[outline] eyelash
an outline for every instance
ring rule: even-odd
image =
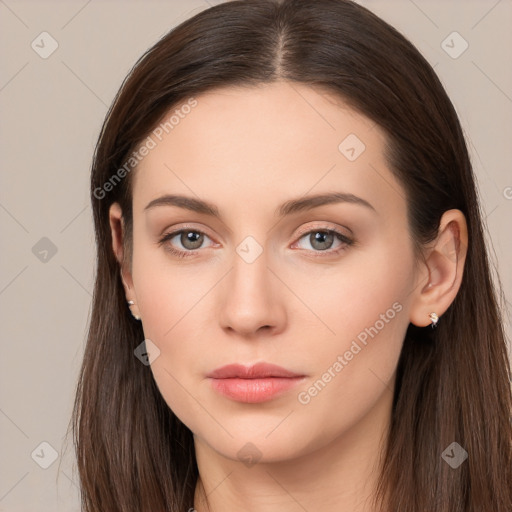
[[[318,257],[335,256],[346,250],[349,247],[354,245],[355,241],[338,231],[331,228],[314,228],[301,233],[297,241],[301,240],[304,236],[320,232],[330,234],[334,234],[341,243],[345,244],[335,250],[315,251],[311,252],[320,253],[313,256],[314,257]],[[184,232],[191,232],[203,235],[209,238],[207,234],[200,230],[189,228],[184,228],[164,235],[158,242],[158,246],[161,246],[176,236]],[[179,258],[185,258],[195,256],[200,250],[200,249],[184,251],[178,250],[168,244],[165,248],[166,251]]]

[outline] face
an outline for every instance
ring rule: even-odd
[[[133,259],[129,274],[131,296],[137,304],[145,335],[160,351],[150,368],[165,402],[201,442],[234,461],[252,449],[262,461],[289,460],[320,448],[363,427],[366,418],[389,406],[395,370],[409,320],[412,290],[417,286],[413,248],[407,220],[405,193],[388,168],[384,156],[386,140],[380,128],[331,95],[304,85],[281,82],[249,88],[223,88],[200,95],[176,116],[170,130],[156,129],[151,135],[150,150],[133,173]],[[238,373],[211,378],[212,372],[230,363],[250,367],[260,362],[279,366],[297,377],[279,377],[278,371],[258,372],[245,379]]]

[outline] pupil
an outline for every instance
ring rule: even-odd
[[[184,240],[182,239],[182,244],[186,247],[190,249],[196,249],[196,248],[201,246],[202,241],[201,237],[203,236],[200,233],[194,232],[189,231],[182,234],[182,238],[183,236],[184,234]],[[188,246],[187,244],[188,244],[192,243],[192,247]],[[199,239],[199,244],[198,242]]]
[[[318,249],[323,250],[327,249],[332,243],[332,241],[333,235],[327,232],[317,232],[313,235],[314,237],[314,242],[319,242],[321,245],[321,247],[317,247]],[[315,247],[314,243],[312,243],[312,246]]]

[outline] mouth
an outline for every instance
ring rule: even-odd
[[[292,372],[282,367],[267,363],[260,363],[249,366],[237,364],[231,364],[217,369],[207,375],[214,390],[235,401],[246,403],[259,403],[268,401],[277,397],[296,386],[305,379],[305,375]]]

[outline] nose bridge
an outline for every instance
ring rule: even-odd
[[[271,265],[268,251],[252,237],[246,237],[235,249],[232,261],[232,268],[228,275],[223,291],[222,310],[220,316],[224,328],[230,328],[241,333],[248,334],[255,332],[262,326],[275,328],[282,320],[280,316],[282,311],[277,290],[275,284],[275,277],[268,267]]]
[[[236,253],[233,257],[233,268],[230,278],[231,282],[230,291],[230,295],[236,302],[249,310],[262,307],[270,299],[270,295],[269,291],[272,286],[270,282],[270,272],[267,267],[269,263],[268,251],[263,249],[252,237],[247,238],[236,249]]]

